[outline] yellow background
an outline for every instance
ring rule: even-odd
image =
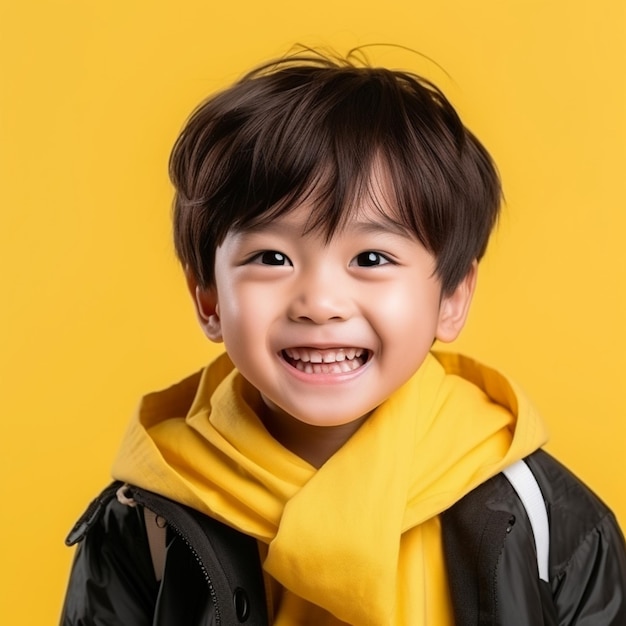
[[[416,48],[442,65],[451,77],[411,54],[385,50],[371,51],[374,61],[407,66],[428,75],[444,88],[466,121],[492,152],[503,175],[508,206],[482,270],[473,313],[458,347],[514,376],[534,399],[552,428],[550,449],[578,473],[626,520],[625,474],[626,440],[626,261],[626,118],[626,14],[622,0],[566,0],[390,1],[240,2],[129,0],[4,1],[0,7],[1,111],[0,289],[1,483],[0,624],[56,624],[71,556],[62,539],[91,497],[108,481],[110,461],[140,394],[164,386],[203,365],[213,352],[197,328],[170,244],[169,206],[172,194],[165,169],[169,150],[186,115],[208,92],[228,83],[253,64],[284,52],[295,42],[330,45],[341,51],[368,42],[392,42]]]

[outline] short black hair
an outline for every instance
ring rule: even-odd
[[[482,257],[498,215],[502,194],[498,172],[488,152],[465,126],[444,94],[427,79],[406,71],[356,65],[351,61],[315,55],[299,55],[268,63],[252,71],[230,87],[209,98],[194,111],[175,143],[170,159],[170,175],[175,188],[174,211],[174,236],[177,255],[203,288],[214,284],[214,253],[231,229],[246,230],[288,212],[304,200],[311,201],[310,229],[322,229],[329,240],[369,189],[373,168],[378,161],[385,168],[394,196],[394,218],[436,257],[436,271],[444,293],[452,292],[469,270],[473,261]]]

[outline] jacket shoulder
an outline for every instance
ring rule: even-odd
[[[621,533],[613,513],[600,497],[572,472],[547,452],[540,450],[530,455],[526,460],[541,488],[548,511],[551,531],[551,543],[550,556],[551,570],[554,576],[567,567],[576,551],[588,541],[591,535],[612,530],[610,534],[619,540]]]
[[[548,515],[550,531],[549,584],[538,579],[534,538],[526,511],[509,482],[501,474],[493,477],[468,494],[442,515],[442,530],[451,586],[459,623],[476,623],[476,615],[490,615],[499,624],[510,626],[567,623],[592,623],[606,626],[626,623],[626,550],[623,537],[613,514],[597,495],[570,471],[545,451],[539,450],[525,459],[540,487]]]
[[[144,626],[154,623],[166,625],[187,624],[240,623],[243,619],[252,626],[262,626],[268,623],[258,548],[254,539],[184,505],[147,490],[126,485],[123,494],[129,503],[123,504],[118,501],[117,492],[124,484],[115,481],[94,499],[69,533],[66,543],[77,546],[61,621],[62,626],[85,626],[98,623]],[[144,509],[150,510],[168,526],[163,545],[165,562],[161,579],[157,581]]]
[[[62,626],[79,626],[98,623],[116,624],[122,623],[134,626],[147,626],[152,623],[152,614],[158,591],[158,585],[155,578],[141,510],[120,504],[114,495],[122,483],[111,483],[89,506],[73,527],[66,540],[67,545],[78,544],[69,578],[61,620]]]
[[[550,523],[550,569],[552,593],[559,617],[565,623],[589,623],[611,626],[626,624],[626,547],[623,535],[613,513],[597,495],[570,471],[543,450],[529,456],[528,463],[539,482],[547,504]]]
[[[66,546],[72,546],[82,541],[90,530],[91,528],[100,523],[102,517],[112,513],[115,515],[123,517],[126,512],[127,507],[114,507],[113,504],[116,500],[116,496],[117,492],[122,485],[121,481],[114,481],[105,488],[102,491],[97,497],[92,500],[83,513],[78,519],[66,537],[65,542]]]

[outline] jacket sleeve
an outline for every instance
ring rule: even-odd
[[[612,513],[607,513],[599,523],[582,538],[576,550],[555,579],[553,587],[553,595],[559,617],[559,624],[581,626],[622,626],[626,624],[626,548],[623,536]]]
[[[85,532],[81,534],[72,567],[60,624],[64,626],[94,626],[98,625],[117,626],[150,626],[158,590],[150,555],[141,508],[124,506],[113,499],[104,505],[95,519],[89,520]]]

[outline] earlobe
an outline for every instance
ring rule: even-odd
[[[455,340],[460,333],[466,322],[473,294],[475,289],[478,269],[476,259],[472,264],[469,271],[452,293],[448,295],[443,296],[440,306],[438,323],[437,327],[436,338],[443,342],[450,342]]]
[[[211,288],[203,289],[198,286],[196,289],[195,298],[198,317],[202,328],[205,333],[210,340],[217,343],[222,342],[223,338],[222,336],[221,321],[219,315],[219,307],[217,301],[215,289]]]
[[[203,288],[198,284],[196,279],[187,267],[185,274],[188,288],[195,306],[197,317],[201,327],[206,336],[212,341],[218,343],[223,341],[222,336],[221,321],[219,315],[219,308],[216,289],[212,287]]]

